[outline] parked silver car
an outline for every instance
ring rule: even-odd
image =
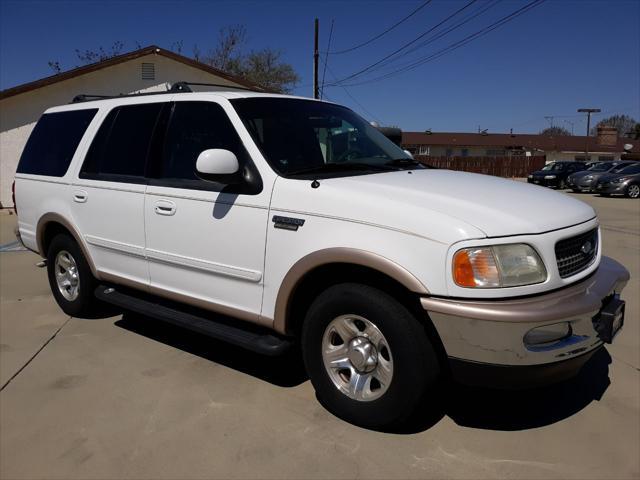
[[[604,175],[598,180],[595,190],[602,196],[607,196],[617,194],[621,194],[631,198],[640,198],[640,162],[630,162],[633,164],[627,166],[617,173],[613,174],[612,173]]]
[[[582,171],[576,172],[568,176],[567,181],[568,187],[572,189],[575,192],[594,192],[598,181],[602,176],[610,173],[613,174],[617,173],[626,167],[636,162],[630,161],[607,161],[595,163],[586,170]]]

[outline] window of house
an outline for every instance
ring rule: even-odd
[[[418,154],[421,155],[428,155],[430,154],[430,150],[429,146],[425,145],[420,145]]]
[[[604,156],[598,156],[598,160],[601,161],[613,161],[615,157],[607,155],[602,155]]]
[[[85,109],[72,111],[44,114],[39,120],[29,138],[21,156],[17,169],[17,173],[62,177],[66,173],[77,148],[87,128],[98,110],[94,109]]]
[[[465,148],[463,149],[461,149],[461,156],[463,157],[467,157],[469,153],[469,150]]]
[[[124,181],[133,180],[137,177],[144,177],[145,171],[145,166],[154,129],[163,105],[162,103],[145,104],[124,106],[115,108],[108,114],[95,137],[90,148],[80,173],[80,178],[97,178],[105,180]]]
[[[445,151],[445,155],[448,157],[454,156],[453,155],[453,149],[449,148],[448,147]]]

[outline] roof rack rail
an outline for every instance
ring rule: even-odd
[[[249,91],[255,91],[260,92],[262,90],[239,86],[229,85],[223,84],[211,83],[189,82],[181,81],[173,84],[169,90],[171,92],[190,92],[194,91],[189,86],[206,86],[221,87],[229,89],[233,89]]]
[[[97,100],[130,97],[154,95],[170,93],[189,93],[194,91],[189,86],[203,86],[222,87],[228,89],[232,89],[261,92],[261,90],[238,86],[212,83],[188,82],[180,81],[172,84],[171,87],[164,91],[159,91],[138,93],[110,95],[79,94],[73,98],[71,103],[77,103]]]

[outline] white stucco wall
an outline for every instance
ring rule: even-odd
[[[183,81],[237,85],[220,77],[160,55],[151,54],[139,58],[34,90],[0,100],[0,202],[3,207],[12,207],[11,194],[11,186],[19,158],[30,133],[38,119],[45,110],[53,106],[69,103],[75,95],[84,93],[104,95],[145,91],[165,91],[168,84]],[[155,80],[142,80],[141,75],[141,63],[155,63]]]

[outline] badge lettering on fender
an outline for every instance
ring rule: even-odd
[[[272,219],[275,228],[284,229],[293,231],[297,231],[299,227],[303,226],[306,220],[297,218],[279,216],[275,215]]]

